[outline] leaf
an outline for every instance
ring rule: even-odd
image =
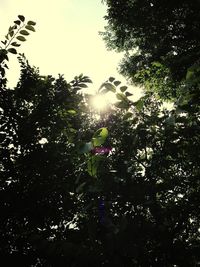
[[[87,88],[89,86],[85,85],[87,84],[81,83],[77,85],[82,88]]]
[[[123,119],[126,120],[133,116],[134,115],[130,112],[128,112],[124,115]]]
[[[21,21],[19,20],[15,20],[14,23],[18,25],[22,24],[21,23]]]
[[[102,145],[105,141],[108,135],[108,131],[107,128],[104,127],[99,129],[94,133],[92,140],[92,143],[94,147]]]
[[[126,109],[129,108],[129,104],[127,102],[121,101],[120,102],[116,102],[114,105],[118,108]]]
[[[21,45],[15,42],[14,42],[10,44],[15,47],[19,47]]]
[[[91,142],[88,142],[80,146],[79,151],[79,153],[83,154],[81,153],[86,153],[90,152],[93,148],[93,146]]]
[[[125,92],[128,88],[127,86],[121,86],[120,89],[121,92]]]
[[[36,24],[36,22],[30,21],[28,21],[27,24],[33,26],[37,25]]]
[[[109,77],[109,81],[112,82],[116,79],[113,77]]]
[[[154,62],[152,62],[152,66],[158,67],[162,67],[163,66],[160,62],[156,61]]]
[[[128,97],[133,95],[133,94],[129,92],[125,92],[125,95]]]
[[[114,85],[117,86],[122,83],[119,81],[114,81]]]
[[[13,54],[17,54],[17,53],[16,49],[13,48],[9,48],[8,51],[9,52]]]
[[[116,90],[115,86],[110,83],[104,83],[103,86],[108,90],[112,92],[116,92]]]
[[[104,88],[101,92],[101,94],[107,94],[105,93],[109,92],[109,90],[105,88],[105,90]]]
[[[7,44],[7,40],[3,41],[1,41],[5,46]]]
[[[20,20],[20,21],[24,22],[25,21],[25,17],[22,15],[18,15],[18,17]]]
[[[74,115],[77,113],[75,110],[67,110],[68,113]]]
[[[25,28],[31,31],[35,32],[35,31],[34,27],[30,25],[26,25]]]
[[[25,37],[21,36],[17,36],[16,39],[20,40],[18,41],[24,41],[22,42],[26,41]]]
[[[20,34],[25,35],[29,35],[29,32],[25,30],[22,30],[21,29]]]
[[[117,99],[124,101],[128,102],[126,101],[128,101],[127,97],[123,94],[121,93],[117,93],[116,95]]]
[[[142,107],[143,109],[144,104],[143,100],[139,99],[141,100],[138,100],[138,101],[134,103],[136,108],[137,108],[138,111],[141,111]]]
[[[100,128],[94,133],[93,138],[102,137],[106,139],[108,135],[108,131],[106,127],[101,127],[103,128]]]
[[[171,126],[175,124],[175,117],[172,115],[166,119],[165,122],[167,125]]]
[[[87,170],[89,174],[93,177],[97,177],[97,172],[100,164],[105,158],[104,156],[98,155],[93,155],[95,156],[91,156],[88,161],[87,164]]]
[[[12,31],[9,32],[10,37],[13,37],[14,33],[13,29]]]
[[[88,78],[84,78],[82,81],[85,83],[92,83],[92,80]]]

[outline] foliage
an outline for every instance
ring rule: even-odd
[[[105,113],[100,115],[100,120],[94,120],[95,116],[91,116],[87,100],[81,91],[91,80],[82,74],[69,83],[60,75],[57,79],[50,76],[41,76],[38,69],[31,67],[24,55],[19,55],[21,70],[19,82],[14,90],[7,89],[5,83],[1,82],[0,115],[0,174],[0,230],[1,240],[0,251],[1,259],[6,265],[62,267],[67,266],[134,266],[138,267],[157,266],[180,266],[195,267],[200,260],[199,254],[200,244],[199,240],[200,218],[199,203],[200,199],[199,164],[200,160],[199,151],[200,147],[199,92],[199,65],[197,64],[188,69],[185,82],[179,87],[180,95],[171,111],[162,108],[163,103],[150,88],[153,83],[164,87],[160,81],[153,77],[148,90],[142,98],[135,102],[129,100],[131,94],[126,86],[121,86],[120,82],[111,77],[100,87],[99,94],[105,94],[111,91],[119,101]],[[169,71],[162,65],[153,65],[156,71]],[[112,148],[106,153],[95,153],[105,147]]]
[[[176,83],[181,81],[185,78],[188,68],[197,63],[199,59],[199,31],[200,23],[199,10],[200,6],[199,1],[193,0],[189,1],[185,0],[168,1],[154,0],[150,1],[146,0],[129,0],[125,1],[121,0],[117,1],[107,0],[106,3],[108,7],[106,19],[109,22],[102,34],[109,48],[126,52],[124,59],[121,64],[120,71],[134,82],[138,82],[145,86],[150,83],[156,91],[161,91],[161,96],[166,98],[166,92],[165,87],[170,88],[175,87],[174,91],[168,93],[168,98],[176,96],[175,92],[177,88]],[[162,72],[155,73],[155,66],[151,67],[154,62],[159,62]],[[152,84],[152,75],[161,80],[159,86]],[[146,75],[144,81],[144,76],[140,79],[141,72]]]
[[[6,61],[8,61],[8,53],[17,54],[17,52],[16,48],[21,46],[19,45],[21,45],[17,40],[21,42],[27,41],[25,40],[27,39],[23,36],[26,36],[30,34],[29,31],[31,31],[35,32],[35,28],[33,27],[37,24],[36,23],[32,21],[28,21],[26,25],[25,22],[25,18],[23,15],[19,15],[17,20],[14,21],[14,25],[9,27],[8,32],[5,37],[5,40],[0,42],[3,44],[3,47],[0,47],[0,86],[1,88],[6,85],[5,70],[5,68],[9,69],[8,68]]]

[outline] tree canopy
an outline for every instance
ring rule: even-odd
[[[120,71],[127,77],[136,83],[144,84],[144,79],[152,82],[151,77],[157,74],[156,78],[160,80],[160,90],[165,92],[162,97],[166,96],[166,87],[171,88],[171,96],[176,97],[176,92],[172,92],[172,87],[177,87],[176,82],[180,82],[186,75],[188,69],[199,62],[199,45],[200,35],[199,31],[200,23],[200,2],[197,0],[186,1],[188,0],[179,1],[181,0],[168,1],[158,0],[129,0],[125,1],[121,0],[117,1],[107,0],[106,3],[108,7],[106,19],[108,24],[103,33],[103,37],[109,48],[126,52],[124,59],[120,66]],[[158,62],[161,67],[157,69],[154,64]]]
[[[199,251],[200,212],[199,208],[200,196],[199,164],[200,134],[199,105],[198,98],[199,76],[197,67],[190,68],[187,72],[187,78],[181,85],[180,94],[171,111],[163,107],[163,100],[158,98],[155,90],[145,92],[144,96],[134,102],[129,98],[132,94],[128,88],[112,77],[101,85],[97,94],[103,95],[112,92],[116,97],[117,102],[106,111],[100,113],[97,120],[95,111],[90,105],[91,95],[85,94],[81,89],[86,89],[91,80],[83,74],[77,76],[68,83],[61,74],[57,78],[41,75],[38,68],[32,67],[23,54],[18,54],[21,72],[17,86],[13,89],[7,88],[6,81],[5,63],[8,59],[11,42],[9,46],[1,48],[0,53],[2,57],[1,63],[0,114],[0,233],[1,237],[0,250],[1,259],[8,266],[16,265],[23,266],[60,267],[103,266],[170,267],[174,266],[187,267],[196,267],[200,260]],[[160,85],[160,80],[154,76],[154,84]],[[20,23],[25,21],[24,16],[19,16]],[[18,37],[11,34],[8,39]],[[168,89],[172,89],[168,83]]]

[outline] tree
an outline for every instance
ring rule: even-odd
[[[86,76],[78,75],[69,84],[61,75],[56,79],[51,76],[41,76],[38,69],[31,66],[23,55],[19,55],[21,75],[15,90],[8,89],[2,82],[0,104],[0,136],[1,140],[0,155],[0,178],[0,232],[1,236],[0,253],[2,261],[6,261],[7,265],[62,267],[67,266],[145,266],[196,266],[199,260],[199,233],[200,223],[199,201],[200,195],[199,170],[200,126],[198,105],[186,97],[179,100],[171,111],[161,109],[163,102],[157,99],[155,94],[149,92],[135,103],[128,98],[131,94],[126,86],[121,86],[120,82],[111,77],[99,88],[99,94],[110,92],[116,95],[118,102],[102,115],[100,120],[94,120],[95,114],[91,116],[89,102],[90,96],[82,94],[80,90],[92,81]],[[188,83],[192,82],[195,88],[199,82],[196,68],[188,72]],[[112,149],[105,153],[105,148]]]
[[[130,78],[133,82],[142,84],[146,86],[145,81],[151,83],[152,76],[164,83],[161,89],[162,97],[168,93],[169,97],[177,97],[176,90],[172,91],[172,87],[177,88],[177,84],[185,78],[188,69],[198,62],[199,58],[199,20],[199,1],[194,0],[190,1],[163,1],[157,0],[147,1],[149,0],[139,1],[132,0],[124,1],[117,1],[107,0],[106,3],[108,7],[106,19],[108,21],[108,25],[103,33],[103,37],[109,48],[126,52],[125,56],[120,66],[120,70],[126,77]],[[160,65],[159,69],[154,67],[157,61]],[[171,88],[171,96],[168,91],[165,87]]]

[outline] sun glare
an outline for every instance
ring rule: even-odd
[[[93,97],[92,101],[91,105],[92,103],[93,108],[97,109],[98,110],[102,110],[106,109],[107,105],[108,105],[107,101],[105,97],[101,95],[97,95]]]

